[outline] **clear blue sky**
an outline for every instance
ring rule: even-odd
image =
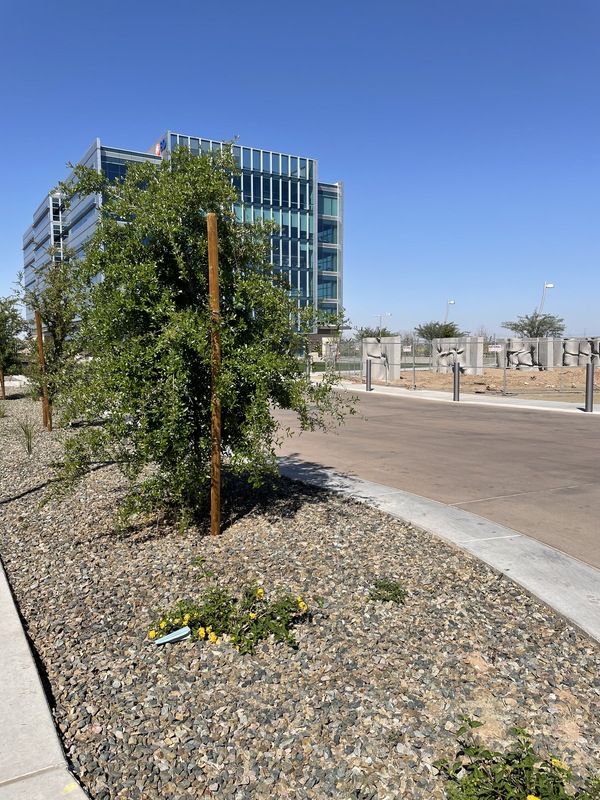
[[[190,3],[59,0],[4,1],[0,36],[1,94],[4,125],[0,179],[0,295],[7,295],[22,263],[22,236],[45,193],[67,174],[66,163],[80,158],[96,136],[108,145],[145,150],[166,130],[218,139],[239,136],[240,143],[318,158],[321,180],[345,181],[345,307],[353,325],[376,325],[376,315],[391,312],[389,327],[408,331],[421,322],[443,319],[448,299],[456,300],[448,316],[466,330],[505,334],[499,323],[532,311],[540,303],[544,281],[556,284],[547,293],[544,311],[564,317],[568,333],[600,334],[598,280],[600,261],[600,8],[599,0],[408,0],[269,2]]]

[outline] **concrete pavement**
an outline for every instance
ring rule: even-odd
[[[359,395],[358,414],[347,417],[344,424],[327,433],[319,432],[284,439],[278,454],[329,467],[335,471],[385,485],[467,511],[527,535],[600,569],[600,537],[597,532],[600,515],[600,415],[582,411],[574,404],[509,399],[463,395],[460,402],[452,402],[451,394],[379,387],[369,394],[355,385],[347,388]],[[285,426],[296,432],[299,428],[292,412],[279,411],[276,416]]]
[[[281,472],[290,477],[342,492],[423,528],[461,547],[508,576],[591,636],[600,642],[600,571],[522,534],[465,511],[391,487],[343,475],[318,465],[289,457],[280,459]],[[68,769],[38,671],[10,591],[4,570],[0,569],[0,617],[3,621],[3,645],[0,649],[0,676],[2,695],[0,707],[0,800],[84,800],[87,796]],[[526,408],[581,413],[567,404],[537,403]],[[415,399],[449,400],[437,392],[407,393]],[[464,397],[460,402],[493,403],[494,398]],[[381,387],[376,391],[386,394],[395,394],[389,387]],[[521,406],[527,402],[513,399],[509,403]],[[351,390],[358,393],[362,387],[350,386]]]

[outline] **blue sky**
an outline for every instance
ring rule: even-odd
[[[166,129],[218,139],[239,138],[239,143],[318,158],[321,180],[345,181],[344,304],[352,325],[374,325],[389,311],[388,326],[404,331],[429,320],[443,320],[445,312],[464,329],[505,335],[500,322],[534,311],[546,281],[556,285],[547,291],[544,311],[564,317],[567,333],[600,335],[597,284],[600,262],[600,3],[596,0],[381,0],[251,4],[234,0],[225,3],[105,0],[102,4],[72,0],[16,2],[4,0],[0,36],[4,138],[0,172],[0,296],[8,295],[22,263],[22,236],[45,193],[67,174],[66,162],[78,160],[97,136],[107,145],[147,150]]]

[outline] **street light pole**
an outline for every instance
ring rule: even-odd
[[[383,316],[387,317],[391,316],[391,312],[385,312],[385,314],[374,315],[379,321],[378,330],[379,334],[379,338],[381,338],[382,320]]]
[[[538,314],[541,314],[544,304],[546,292],[546,290],[551,288],[555,288],[555,284],[551,283],[544,282],[541,302],[538,310]]]
[[[454,305],[456,301],[452,300],[447,300],[445,317],[444,322],[444,324],[446,324],[448,320],[449,308],[450,305]]]

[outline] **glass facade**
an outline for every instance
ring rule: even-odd
[[[328,312],[340,313],[342,300],[342,183],[324,184],[318,182],[317,162],[313,159],[235,144],[232,150],[241,174],[232,178],[240,199],[234,205],[234,211],[239,221],[269,220],[276,224],[276,232],[271,238],[270,259],[275,271],[283,275],[300,307],[312,306]],[[60,195],[50,195],[34,215],[34,223],[25,234],[23,243],[26,281],[48,259],[47,248],[51,243],[79,252],[95,228],[102,204],[102,197],[77,197],[65,214]],[[98,138],[79,162],[104,172],[112,181],[122,181],[131,162],[167,159],[175,147],[186,146],[195,154],[220,150],[224,142],[179,134],[167,131],[147,153],[103,147]]]

